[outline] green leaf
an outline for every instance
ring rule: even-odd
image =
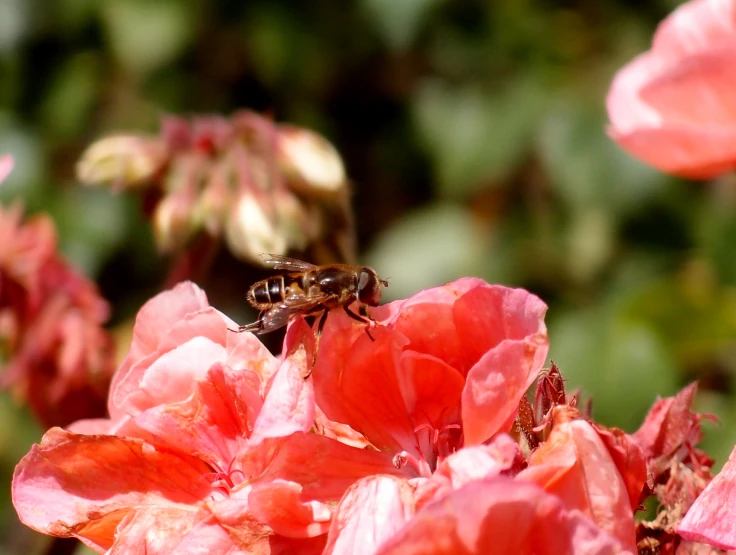
[[[403,217],[398,223],[381,234],[377,242],[367,255],[368,262],[384,277],[389,278],[390,286],[385,293],[387,299],[405,298],[424,288],[441,285],[460,277],[471,274],[482,251],[481,237],[469,214],[461,207],[449,204],[439,204],[411,212]]]
[[[426,81],[421,84],[413,101],[413,112],[416,130],[432,159],[437,179],[442,193],[462,197],[489,186],[509,175],[521,161],[530,144],[542,103],[541,90],[532,79],[521,79],[512,82],[500,91],[493,93],[474,87],[454,88],[437,80]]]
[[[380,33],[391,49],[398,51],[404,50],[413,42],[421,27],[423,20],[430,11],[444,0],[363,0],[364,9],[374,21]]]
[[[187,3],[171,0],[117,0],[104,3],[101,12],[103,22],[111,48],[122,65],[133,73],[144,75],[171,63],[182,51],[186,45],[192,32],[192,18],[197,16]]]

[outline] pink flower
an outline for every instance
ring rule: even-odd
[[[736,505],[734,501],[736,497],[736,448],[720,473],[714,478],[688,510],[677,529],[678,534],[689,541],[705,543],[726,550],[736,550]]]
[[[496,434],[510,429],[520,400],[535,379],[546,358],[548,341],[543,318],[547,308],[542,301],[523,290],[489,285],[479,279],[465,278],[442,287],[426,290],[408,299],[372,309],[371,313],[382,325],[371,329],[372,341],[364,325],[338,312],[330,315],[324,330],[316,366],[313,371],[316,402],[330,420],[346,424],[363,435],[375,448],[404,460],[417,475],[429,476],[441,459],[462,446],[481,444]],[[286,353],[303,338],[310,340],[312,331],[296,325],[290,329],[285,345]]]
[[[235,324],[208,305],[204,293],[191,283],[185,283],[152,299],[138,314],[131,349],[113,381],[109,403],[112,419],[81,421],[72,426],[73,432],[52,428],[17,466],[12,487],[13,503],[23,523],[41,532],[62,537],[75,536],[96,551],[112,553],[145,552],[151,554],[206,550],[212,553],[253,552],[321,552],[337,501],[357,479],[390,468],[390,457],[379,452],[353,448],[329,438],[310,433],[315,417],[312,383],[303,379],[307,356],[301,348],[282,361],[273,358],[253,335],[228,332]]]
[[[527,471],[519,472],[526,463],[518,444],[505,434],[514,423],[521,400],[538,375],[546,357],[548,342],[543,319],[547,306],[527,291],[489,285],[478,279],[464,279],[370,311],[381,325],[371,328],[372,341],[363,325],[340,313],[331,314],[325,327],[313,376],[317,403],[328,419],[347,424],[378,449],[393,456],[394,466],[404,469],[404,476],[377,475],[360,479],[342,498],[329,533],[325,553],[483,553],[494,552],[589,553],[633,552],[635,545],[632,504],[627,485],[606,445],[591,426],[582,420],[559,425]],[[298,323],[289,330],[285,344],[286,353],[305,342],[311,349],[312,331]],[[557,445],[562,452],[552,464],[545,453],[555,451]]]
[[[108,305],[100,296],[94,284],[76,271],[56,251],[56,233],[52,222],[46,215],[37,215],[23,221],[21,205],[16,205],[0,209],[0,339],[7,349],[7,361],[0,376],[0,387],[11,389],[16,396],[27,403],[38,420],[47,425],[65,425],[79,418],[104,414],[104,401],[110,378],[114,369],[112,339],[102,326],[109,313]]]
[[[623,148],[634,156],[663,171],[691,178],[707,178],[719,175],[736,167],[736,101],[733,94],[736,80],[736,0],[692,0],[682,5],[661,23],[654,37],[651,50],[639,56],[617,73],[606,100],[610,120],[609,135]]]

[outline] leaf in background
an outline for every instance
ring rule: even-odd
[[[30,15],[32,10],[31,3],[26,0],[3,0],[0,4],[0,54],[7,55],[11,54],[21,43],[28,31],[30,20]]]
[[[453,88],[437,80],[427,80],[420,85],[412,102],[415,130],[431,157],[441,194],[464,197],[505,177],[516,168],[529,147],[542,104],[541,89],[533,79],[516,79],[497,92],[491,93],[476,87]]]
[[[424,19],[429,12],[444,0],[363,0],[364,9],[373,20],[383,38],[391,49],[398,51],[406,49],[414,40],[418,34]]]
[[[134,198],[122,195],[114,195],[102,189],[76,187],[63,190],[50,210],[57,226],[60,240],[60,251],[88,276],[94,276],[107,259],[128,237],[131,232],[131,213],[136,211]]]
[[[621,150],[605,135],[605,115],[598,97],[591,98],[582,91],[576,91],[565,95],[554,105],[541,125],[538,140],[539,153],[554,188],[569,205],[580,209],[595,206],[620,214],[640,208],[641,203],[662,192],[670,178],[637,161]]]
[[[553,306],[548,320],[551,350],[550,357],[560,368],[563,375],[568,381],[568,390],[582,387],[583,397],[592,397],[594,418],[600,422],[620,427],[629,432],[636,430],[656,396],[672,394],[677,390],[677,366],[666,347],[651,327],[623,318],[619,312],[607,307],[597,307],[586,310],[573,310],[563,314]]]
[[[450,204],[437,204],[424,208],[418,209],[406,215],[392,227],[382,233],[366,257],[369,264],[376,268],[380,275],[389,279],[391,286],[384,292],[386,299],[406,298],[424,288],[441,285],[460,277],[475,274],[476,262],[481,255],[483,238],[480,227],[462,207]]]
[[[193,23],[192,19],[196,17],[195,10],[189,8],[187,3],[178,2],[174,0],[158,0],[154,2],[143,0],[116,0],[102,3],[101,11],[102,21],[112,50],[119,61],[127,70],[140,75],[144,75],[171,63],[182,51],[186,45],[193,30]]]
[[[63,65],[59,67],[42,105],[40,117],[44,125],[44,131],[49,133],[56,139],[72,139],[76,136],[83,133],[87,118],[97,98],[101,81],[100,60],[94,52],[82,52],[73,57],[68,58]]]

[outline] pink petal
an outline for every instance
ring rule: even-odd
[[[174,553],[230,553],[235,547],[229,534],[217,523],[206,522],[210,514],[204,511],[189,511],[182,509],[165,507],[161,508],[153,507],[129,512],[119,525],[116,541],[108,552],[109,555],[168,555]]]
[[[403,475],[393,465],[391,456],[374,450],[358,449],[343,444],[337,441],[310,433],[296,433],[288,437],[267,439],[256,447],[243,454],[241,461],[243,468],[247,475],[256,477],[259,482],[267,483],[273,480],[282,480],[299,484],[303,487],[302,498],[324,502],[337,501],[349,487],[361,478],[376,474],[388,474]]]
[[[517,475],[517,480],[531,481],[543,487],[545,491],[553,493],[570,509],[580,510],[590,517],[599,527],[618,539],[624,547],[635,551],[634,523],[627,489],[606,447],[593,427],[585,420],[571,420],[554,426],[549,437],[529,458],[529,467]]]
[[[659,25],[653,40],[653,49],[661,56],[668,59],[680,59],[689,54],[700,52],[732,43],[736,40],[736,4],[731,0],[695,0],[681,4]]]
[[[515,467],[520,467],[523,461],[519,445],[509,436],[505,434],[500,434],[488,445],[465,447],[454,453],[441,462],[436,470],[428,480],[417,485],[417,505],[422,506],[429,502],[460,488],[466,484],[476,480],[492,478]]]
[[[265,523],[278,534],[291,537],[307,538],[317,536],[325,533],[329,530],[332,519],[332,511],[328,505],[315,501],[303,501],[301,496],[303,489],[299,484],[282,480],[274,480],[254,486],[248,496],[248,502],[251,514],[260,521]]]
[[[211,470],[199,460],[186,456],[160,451],[140,441],[108,436],[90,436],[78,435],[55,428],[46,433],[40,445],[35,445],[16,467],[12,487],[13,502],[21,521],[28,526],[43,533],[64,537],[75,536],[83,538],[90,544],[106,549],[112,545],[116,526],[128,511],[141,506],[150,505],[185,509],[210,495],[211,491],[207,483],[200,478]]]
[[[324,555],[348,553],[353,555],[374,554],[379,546],[398,532],[414,513],[412,489],[406,481],[395,477],[378,475],[366,478],[357,483],[346,492],[337,509],[333,524],[329,532]]]
[[[9,154],[5,154],[0,157],[0,185],[10,173],[13,169],[14,163],[13,157]]]
[[[308,362],[305,349],[299,349],[285,360],[275,375],[261,410],[250,438],[252,445],[256,445],[268,437],[284,437],[296,432],[306,432],[313,426],[315,417],[314,391],[311,380],[305,380],[303,376],[307,374],[307,366],[312,360]]]
[[[546,359],[548,348],[548,340],[546,334],[540,334],[525,340],[511,340],[505,341],[482,357],[468,374],[462,400],[462,417],[465,445],[473,445],[482,443],[499,431],[508,431],[502,428],[512,422],[522,396],[536,378]]]
[[[546,357],[547,332],[544,319],[548,307],[539,298],[522,289],[515,289],[494,285],[485,284],[469,291],[460,297],[453,307],[453,319],[463,342],[463,348],[472,364],[465,369],[465,373],[487,353],[507,340],[520,340],[529,339],[534,342],[539,341],[544,347]]]
[[[217,363],[211,367],[205,379],[195,383],[195,393],[184,402],[160,406],[142,413],[135,418],[135,424],[156,438],[157,443],[179,452],[192,454],[216,468],[226,469],[239,452],[246,448],[252,427],[262,403],[258,392],[259,379],[253,372],[232,370]]]
[[[736,505],[734,501],[736,497],[736,450],[735,448],[721,471],[698,497],[687,512],[677,529],[678,534],[689,541],[705,543],[726,550],[736,550]]]
[[[381,546],[377,553],[381,555],[406,555],[431,553],[435,555],[510,553],[533,553],[537,555],[576,555],[619,554],[624,552],[614,540],[578,512],[568,510],[555,498],[534,485],[502,477],[492,479],[474,481],[449,495],[419,510],[406,526]]]
[[[313,371],[315,394],[318,405],[331,420],[347,424],[367,438],[374,446],[383,451],[394,454],[404,449],[416,453],[414,428],[400,390],[397,374],[400,353],[406,342],[406,337],[386,327],[377,327],[372,332],[374,342],[362,331],[352,345],[338,326],[331,326],[331,315],[324,331],[316,366]],[[339,324],[337,317],[334,321]]]

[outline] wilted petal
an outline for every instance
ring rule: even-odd
[[[577,511],[568,511],[555,496],[546,493],[535,485],[502,477],[489,480],[477,480],[419,510],[409,523],[376,552],[380,555],[406,555],[431,553],[437,555],[508,553],[533,553],[537,555],[577,555],[618,554],[626,552],[612,538]]]
[[[736,500],[736,449],[734,449],[722,470],[711,482],[695,501],[688,511],[677,529],[678,534],[690,541],[704,543],[727,550],[736,550]]]
[[[409,521],[414,511],[413,489],[406,480],[393,477],[378,475],[361,480],[348,490],[338,506],[332,527],[329,532],[325,555],[348,553],[354,555],[373,554],[382,543],[388,540]]]
[[[174,553],[201,554],[199,555],[233,553],[235,546],[231,537],[217,522],[212,520],[208,512],[164,507],[160,508],[153,507],[129,512],[119,525],[116,540],[107,555],[168,555]]]

